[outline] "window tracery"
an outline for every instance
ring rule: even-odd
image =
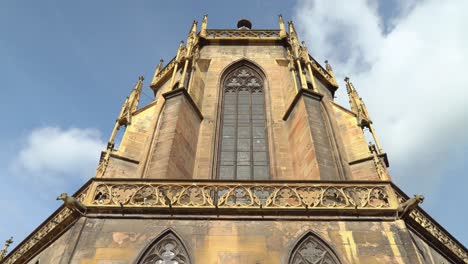
[[[167,231],[156,239],[152,244],[145,252],[137,263],[140,264],[191,264],[188,253],[180,239],[171,231]]]
[[[310,232],[302,237],[297,244],[291,254],[289,264],[340,264],[340,262],[332,250],[319,238]]]
[[[220,147],[219,166],[219,179],[225,179],[252,180],[264,180],[269,178],[269,166],[265,106],[264,90],[263,79],[250,67],[243,65],[233,71],[226,77],[222,87],[224,93],[222,107]]]

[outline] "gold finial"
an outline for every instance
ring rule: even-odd
[[[157,80],[158,76],[160,73],[163,67],[163,64],[164,60],[162,59],[161,58],[157,66],[156,67],[152,80],[151,84],[155,83]]]
[[[193,20],[192,26],[190,32],[191,33],[195,33],[197,32],[197,28],[198,22],[195,20]]]
[[[107,167],[110,156],[110,154],[113,150],[115,143],[114,141],[118,131],[122,125],[127,126],[132,123],[131,122],[132,115],[137,109],[140,98],[144,78],[143,76],[139,76],[138,80],[134,87],[122,106],[121,110],[114,126],[114,128],[109,139],[105,153],[101,158],[97,170],[96,177],[102,177],[104,174]]]
[[[288,67],[290,71],[294,71],[295,70],[294,59],[294,58],[289,48],[288,47],[287,51]]]
[[[359,126],[364,129],[366,126],[371,133],[373,137],[379,153],[383,153],[383,151],[375,132],[370,116],[366,107],[362,99],[359,95],[353,84],[351,82],[349,77],[345,77],[344,81],[346,82],[347,91],[349,98],[351,109],[356,115],[357,121]]]
[[[288,22],[289,30],[289,39],[290,45],[292,49],[292,53],[296,58],[299,57],[300,47],[299,40],[295,30],[294,25],[292,21],[290,21]]]
[[[348,94],[352,111],[357,114],[357,116],[358,122],[361,127],[369,127],[369,124],[372,123],[372,122],[362,99],[359,95],[354,86],[350,81],[349,77],[345,77],[344,81],[345,79]]]
[[[309,54],[305,41],[302,41],[300,47],[299,46],[300,56],[306,64],[312,63],[311,62],[309,55]]]
[[[330,65],[328,60],[326,60],[324,61],[326,66],[326,70],[329,72],[333,72],[331,65]]]
[[[198,22],[194,20],[186,42],[186,50],[185,54],[184,54],[186,58],[192,56],[192,52],[194,48],[197,44],[198,43],[197,28]]]
[[[295,30],[294,25],[292,21],[288,21],[289,31],[290,34],[295,34]]]
[[[180,62],[179,61],[181,58],[183,54],[184,48],[184,41],[180,41],[180,43],[177,51],[176,60],[175,58],[176,62]]]
[[[129,109],[128,113],[129,117],[127,118],[128,120],[128,124],[132,123],[130,121],[131,115],[135,110],[136,112],[139,103],[141,92],[143,85],[144,78],[143,76],[139,76],[138,80],[131,92],[129,96]]]
[[[194,58],[194,50],[196,50],[198,45],[198,35],[196,34],[197,30],[197,26],[198,22],[197,21],[193,21],[192,27],[188,37],[187,40],[185,49],[183,55],[178,59],[185,62],[184,63],[184,64],[182,73],[178,87],[179,88],[185,87],[188,73],[190,60]],[[171,86],[173,83],[173,81],[171,81]]]
[[[319,92],[316,84],[314,74],[313,75],[312,63],[305,41],[302,41],[300,46],[299,47],[299,54],[300,58],[304,61],[309,77],[311,84],[312,87],[309,87],[315,92]]]
[[[162,69],[162,68],[164,61],[163,59],[160,59],[159,63],[156,70],[158,72],[155,74],[159,74],[159,73]]]
[[[297,77],[295,67],[295,62],[290,50],[290,48],[287,48],[287,55],[288,63],[288,67],[291,73],[292,79],[294,86],[296,92],[299,92],[299,89],[297,81]]]
[[[157,77],[161,71],[162,70],[163,62],[164,62],[163,59],[160,59],[160,60],[155,70],[155,74],[154,72],[152,83],[154,83],[156,81]]]
[[[369,149],[373,157],[373,159],[374,165],[376,169],[380,179],[383,180],[390,180],[390,177],[388,173],[387,168],[383,161],[382,160],[378,155],[378,152],[376,146],[373,144],[369,143]]]
[[[345,77],[344,80],[346,82],[347,92],[349,96],[353,91],[357,91],[354,88],[353,84],[350,82],[350,78],[349,77]],[[353,106],[351,102],[351,98],[350,96],[350,101],[352,110],[354,111],[353,108]]]
[[[174,85],[176,74],[178,70],[179,63],[181,62],[181,58],[183,57],[184,47],[184,41],[181,41],[178,48],[177,53],[177,54],[174,60],[175,62],[175,66],[173,67],[171,80],[170,85],[171,88]]]
[[[328,61],[329,60],[325,60],[325,64],[327,72],[331,75],[332,79],[332,81],[336,86],[337,84],[337,82],[332,68]]]
[[[9,246],[13,243],[13,237],[9,237],[11,238],[7,240],[6,239],[4,247],[0,252],[0,260],[5,259],[3,258],[7,255]]]
[[[284,21],[282,16],[280,13],[279,18],[279,24],[280,30],[279,37],[282,38],[286,38],[287,36],[286,32],[285,27]]]
[[[208,15],[204,15],[203,18],[201,27],[200,36],[202,37],[206,37],[207,35],[207,31],[206,33],[207,27],[207,25]]]

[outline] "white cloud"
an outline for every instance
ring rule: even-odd
[[[0,211],[10,212],[12,217],[6,220],[0,220],[0,235],[4,238],[14,234],[15,241],[19,242],[62,203],[54,199],[62,192],[74,193],[81,187],[86,180],[94,176],[100,153],[106,145],[100,138],[100,133],[95,129],[85,129],[75,128],[65,129],[58,127],[42,127],[31,130],[25,137],[17,153],[13,153],[10,167],[0,166],[0,174],[3,178],[0,187],[1,196],[0,201]]]
[[[22,178],[36,182],[40,182],[54,184],[54,182],[63,183],[67,181],[72,180],[71,177],[78,177],[78,179],[85,179],[93,177],[99,158],[100,151],[104,148],[104,144],[99,137],[99,132],[94,129],[81,129],[77,128],[65,129],[53,127],[34,128],[30,133],[25,140],[24,145],[18,153],[12,168],[15,174],[20,174]]]
[[[423,192],[434,191],[442,177],[441,172],[448,163],[449,153],[459,145],[468,144],[468,107],[466,101],[468,97],[468,74],[464,73],[468,58],[468,22],[464,11],[468,9],[468,1],[459,0],[449,1],[430,0],[430,1],[413,1],[409,4],[401,2],[400,14],[390,19],[391,31],[384,33],[382,24],[383,17],[377,13],[377,8],[367,1],[300,1],[296,9],[295,21],[313,56],[320,60],[329,59],[333,65],[340,82],[345,75],[349,75],[368,106],[384,148],[388,152],[392,168],[399,173],[392,176],[400,182],[418,183],[417,190]],[[344,105],[348,105],[343,84],[337,100]]]

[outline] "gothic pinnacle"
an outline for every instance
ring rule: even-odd
[[[195,20],[193,20],[193,21],[190,33],[196,33],[197,29],[197,24],[199,23]]]
[[[333,72],[333,70],[331,66],[332,65],[330,65],[328,60],[326,60],[324,61],[326,68],[326,70],[329,72]]]
[[[356,115],[357,121],[359,126],[363,129],[366,127],[368,128],[373,137],[378,150],[379,154],[383,153],[383,151],[374,129],[370,116],[366,107],[362,99],[359,95],[353,84],[350,81],[350,77],[345,77],[344,82],[345,80],[351,109]]]
[[[279,37],[282,39],[287,37],[287,34],[286,33],[284,21],[282,16],[280,13],[279,18],[279,22],[280,30]]]
[[[337,86],[338,86],[334,73],[332,67],[329,63],[328,60],[325,60],[325,66],[327,71],[330,75],[332,78],[332,82]]]
[[[203,18],[201,27],[200,36],[202,37],[206,37],[207,33],[206,31],[207,27],[207,23],[208,15],[204,15]]]

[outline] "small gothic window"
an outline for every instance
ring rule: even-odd
[[[161,235],[153,241],[150,245],[139,258],[139,260],[135,263],[142,264],[191,264],[188,253],[182,242],[175,233],[170,230]]]
[[[315,235],[313,233],[309,232],[300,239],[297,243],[293,250],[289,260],[289,264],[307,264],[311,263],[318,264],[339,264],[341,263],[336,256],[329,246],[321,239]]]
[[[222,88],[224,93],[223,97],[221,123],[219,163],[219,179],[256,180],[262,180],[269,179],[269,168],[268,147],[266,123],[265,110],[265,102],[262,78],[251,68],[247,66],[241,66],[230,72],[224,80]]]

